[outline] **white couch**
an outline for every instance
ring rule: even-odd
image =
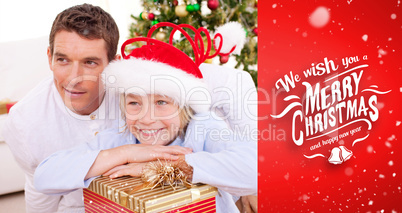
[[[23,96],[43,79],[47,76],[51,75],[51,71],[49,69],[46,52],[48,45],[48,38],[46,37],[37,38],[28,40],[0,43],[0,100],[4,100],[7,99],[13,102],[20,100]],[[23,190],[25,181],[24,174],[15,161],[2,135],[2,130],[8,114],[0,114],[0,121],[0,195]]]

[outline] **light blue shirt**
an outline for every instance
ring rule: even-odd
[[[198,114],[191,120],[188,126],[184,140],[178,137],[169,145],[177,145],[185,147],[189,147],[193,149],[193,153],[185,156],[186,162],[193,167],[193,183],[204,183],[218,188],[219,192],[217,196],[217,212],[238,212],[232,196],[256,195],[257,191],[257,139],[246,132],[235,134],[228,127],[226,123],[213,113]],[[122,133],[117,129],[108,129],[98,134],[94,140],[88,143],[66,150],[54,153],[43,161],[38,167],[35,172],[34,179],[34,184],[37,190],[43,193],[50,194],[66,194],[80,188],[87,188],[91,182],[95,177],[85,180],[84,179],[87,173],[101,150],[108,149],[127,144],[136,144],[138,142],[132,134],[126,132]]]

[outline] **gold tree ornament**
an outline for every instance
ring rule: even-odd
[[[179,5],[175,7],[175,14],[179,17],[185,17],[189,14],[187,10],[186,9],[187,6],[183,4],[181,5]]]
[[[148,13],[147,12],[143,12],[140,14],[140,18],[143,20],[147,20],[148,18]]]
[[[160,31],[156,33],[155,38],[156,39],[160,41],[164,41],[166,37],[166,33],[164,31]]]

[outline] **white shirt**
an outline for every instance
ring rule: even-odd
[[[54,212],[58,209],[62,213],[66,206],[81,206],[81,196],[83,195],[78,192],[63,196],[48,196],[37,192],[33,186],[33,175],[36,168],[39,163],[48,156],[56,151],[66,149],[89,141],[94,137],[96,133],[112,126],[116,119],[112,116],[108,116],[109,111],[105,109],[107,105],[105,101],[102,104],[95,112],[87,116],[76,115],[65,106],[55,86],[52,78],[47,78],[29,93],[12,108],[5,125],[4,132],[5,141],[9,146],[17,162],[23,170],[26,176],[25,195],[27,212]],[[110,117],[114,119],[107,119]]]
[[[69,212],[82,211],[82,192],[78,191],[62,196],[50,196],[37,192],[33,186],[33,175],[37,166],[47,157],[57,151],[70,148],[89,141],[95,137],[96,133],[110,127],[123,126],[120,117],[118,103],[113,96],[106,95],[104,100],[98,110],[87,116],[76,115],[65,106],[54,84],[53,79],[49,78],[42,82],[31,91],[20,101],[12,107],[3,130],[3,134],[6,142],[9,146],[17,162],[26,174],[25,195],[27,213],[36,212]],[[200,68],[210,89],[212,98],[212,110],[224,117],[234,130],[248,129],[257,130],[257,96],[256,89],[250,75],[246,72],[215,65],[203,64]],[[245,105],[244,98],[253,100],[253,104]],[[244,110],[245,106],[249,110]]]

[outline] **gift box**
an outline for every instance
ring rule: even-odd
[[[190,188],[183,186],[178,186],[174,188],[170,186],[158,187],[152,188],[144,186],[143,182],[141,178],[127,177],[123,177],[112,179],[105,177],[100,177],[93,180],[88,189],[84,189],[84,194],[85,212],[128,212],[132,213],[175,212],[216,212],[216,206],[215,197],[218,192],[216,188],[205,184],[200,184],[194,185]]]
[[[7,103],[6,106],[7,112],[8,114],[10,110],[12,106],[13,106],[18,102],[13,102],[11,103]]]
[[[9,102],[9,100],[7,99],[3,99],[5,100],[1,100],[0,103],[0,114],[5,114],[9,113],[10,108],[17,102]]]
[[[0,114],[6,114],[7,112],[6,103],[0,103]]]
[[[8,101],[1,100],[0,103],[0,114],[6,114],[8,110],[7,109],[7,105]]]

